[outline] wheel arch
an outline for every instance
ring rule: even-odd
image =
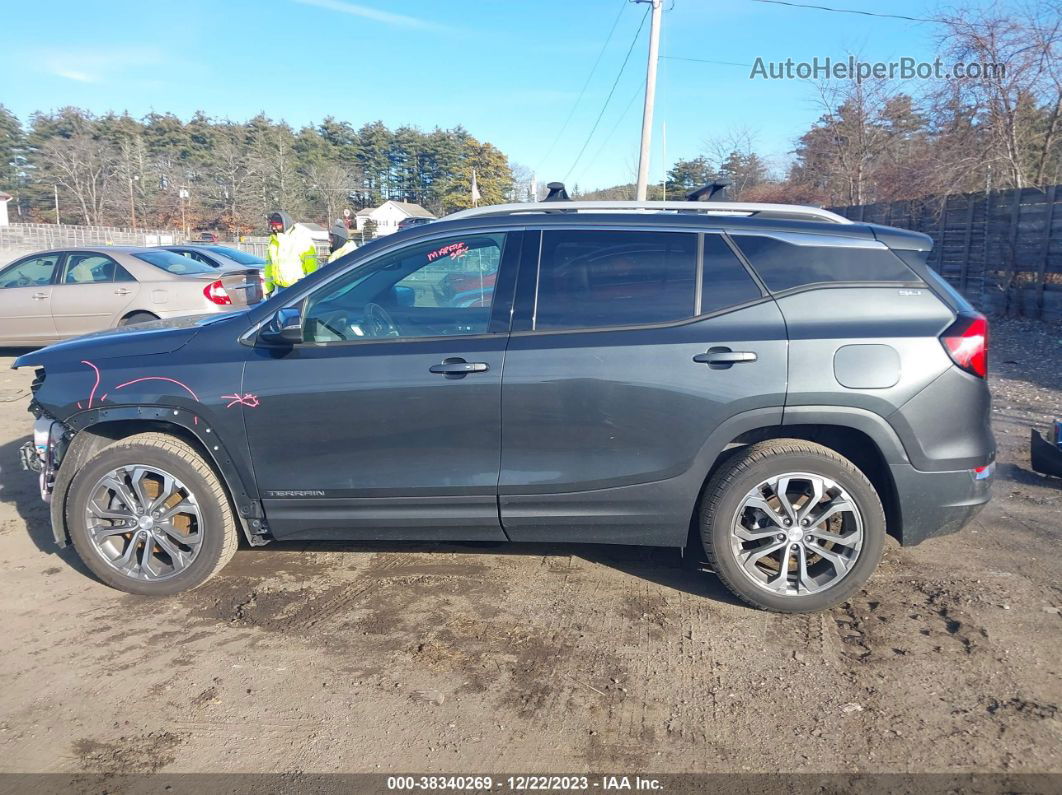
[[[261,504],[218,437],[202,438],[211,432],[207,423],[187,410],[176,411],[170,407],[111,407],[79,414],[65,422],[73,434],[56,478],[50,505],[52,527],[56,542],[62,548],[69,543],[66,521],[66,503],[70,486],[76,473],[92,456],[112,442],[135,434],[154,431],[168,434],[188,443],[211,467],[221,480],[246,539],[253,545],[266,544],[266,530]]]
[[[118,325],[122,325],[127,320],[136,315],[149,315],[156,320],[160,319],[159,315],[148,310],[135,308],[134,309],[130,309],[121,313],[118,319]]]
[[[686,548],[690,551],[700,549],[697,519],[705,487],[716,473],[736,451],[756,442],[789,438],[815,442],[833,450],[848,459],[866,475],[878,493],[885,513],[887,533],[902,542],[902,513],[897,487],[890,467],[891,463],[906,463],[908,459],[899,438],[884,419],[868,411],[846,407],[787,407],[777,423],[769,413],[749,412],[733,418],[718,429],[725,432],[710,443],[715,452],[701,482],[693,506]]]

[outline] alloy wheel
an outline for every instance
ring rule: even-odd
[[[87,533],[94,549],[109,566],[125,576],[141,581],[158,581],[170,578],[185,570],[196,558],[202,545],[204,528],[201,511],[196,497],[183,482],[167,471],[154,466],[132,465],[112,470],[101,477],[91,491],[85,510]]]
[[[821,592],[838,584],[854,566],[862,549],[864,538],[862,515],[857,504],[836,481],[815,473],[783,473],[762,481],[746,493],[733,518],[730,535],[731,548],[745,576],[762,589],[777,595],[796,596]]]

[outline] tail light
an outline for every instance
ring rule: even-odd
[[[217,280],[205,286],[203,293],[206,298],[213,303],[219,305],[231,305],[232,301],[225,289],[221,280]]]
[[[952,360],[962,369],[983,379],[987,374],[988,326],[986,317],[978,313],[971,313],[961,315],[940,337],[942,343]]]

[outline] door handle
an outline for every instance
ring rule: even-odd
[[[706,353],[695,355],[693,361],[699,363],[704,363],[719,369],[726,369],[737,363],[752,362],[757,361],[758,357],[755,352],[747,351],[734,351],[724,347],[710,348]]]
[[[37,292],[32,295],[32,300],[44,300],[49,297],[47,293]]]
[[[433,365],[428,369],[432,373],[445,375],[448,377],[463,377],[470,373],[476,373],[489,371],[489,367],[487,363],[477,362],[468,362],[463,359],[454,357],[446,359],[440,364]]]
[[[119,288],[115,290],[113,294],[121,296],[127,295],[131,292],[127,289],[123,288]]]

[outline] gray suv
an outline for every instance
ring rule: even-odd
[[[924,263],[932,241],[921,233],[852,222],[818,208],[736,203],[547,202],[478,208],[371,242],[243,313],[149,324],[60,343],[16,360],[38,368],[31,408],[38,419],[23,461],[40,472],[57,544],[73,543],[87,566],[107,584],[139,594],[170,594],[197,586],[221,569],[242,537],[255,546],[277,539],[587,542],[678,547],[706,560],[731,591],[754,606],[786,612],[816,611],[840,602],[864,585],[878,563],[888,533],[907,546],[960,528],[989,500],[994,454],[986,373],[986,321]]]

